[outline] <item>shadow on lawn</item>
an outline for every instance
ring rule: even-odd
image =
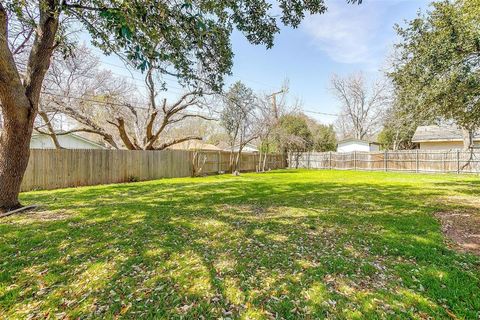
[[[447,317],[449,312],[468,318],[475,317],[480,309],[479,280],[475,273],[478,259],[446,249],[437,223],[430,214],[437,209],[431,200],[445,192],[434,187],[421,190],[408,184],[388,185],[365,183],[285,180],[275,173],[260,179],[229,179],[218,177],[191,180],[187,183],[163,181],[51,192],[28,196],[31,202],[47,202],[50,210],[60,212],[69,206],[59,220],[38,221],[35,217],[13,218],[0,225],[2,266],[0,277],[0,308],[5,314],[22,318],[28,313],[41,317],[68,315],[73,318],[94,315],[98,317],[184,317],[188,318],[251,317],[315,318],[332,315],[340,318],[369,317]]]
[[[439,182],[435,183],[436,185],[440,187],[453,188],[456,192],[468,195],[479,196],[480,196],[480,180],[469,180],[465,181],[459,181]]]

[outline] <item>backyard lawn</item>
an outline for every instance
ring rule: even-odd
[[[24,204],[45,204],[35,212],[0,219],[0,319],[144,318],[223,319],[314,319],[323,318],[358,319],[413,318],[478,319],[480,315],[480,257],[470,253],[460,253],[443,235],[435,214],[441,212],[480,214],[480,180],[478,176],[430,175],[359,172],[283,170],[262,174],[243,174],[238,177],[227,175],[196,178],[167,179],[148,182],[24,193],[21,198]]]

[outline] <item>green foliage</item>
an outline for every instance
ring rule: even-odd
[[[336,150],[337,142],[336,135],[334,130],[333,125],[316,124],[312,129],[313,150],[319,152],[334,151]]]
[[[224,96],[224,105],[220,115],[220,122],[227,132],[230,142],[232,146],[237,143],[242,143],[244,139],[246,139],[252,128],[252,118],[254,110],[256,106],[256,97],[251,89],[239,81],[231,86]]]
[[[302,138],[306,141],[311,141],[311,134],[304,116],[300,114],[288,114],[280,117],[280,125],[285,131],[288,134],[294,135]]]
[[[279,119],[279,126],[282,133],[282,141],[283,145],[287,147],[288,150],[293,151],[301,151],[310,150],[313,144],[312,137],[312,133],[309,128],[307,123],[306,118],[303,114],[286,114]]]
[[[320,152],[329,151],[335,151],[337,143],[335,131],[332,125],[325,125],[321,124],[301,113],[291,113],[281,117],[279,121],[279,126],[280,138],[287,149],[291,151],[316,151]]]
[[[404,108],[396,103],[386,112],[386,115],[383,120],[384,121],[382,130],[377,137],[377,141],[381,144],[383,149],[388,150],[405,150],[414,149],[417,145],[411,141],[418,126],[434,124],[437,120],[433,117],[429,117],[424,114],[416,114],[416,112],[409,109]]]
[[[472,130],[480,126],[480,62],[480,0],[460,0],[458,1],[437,1],[432,3],[432,10],[425,14],[421,14],[404,28],[397,27],[397,31],[403,42],[397,45],[398,51],[398,56],[394,64],[394,71],[390,73],[398,96],[403,107],[423,116],[436,117],[454,121],[464,129]]]
[[[394,150],[395,140],[395,134],[394,130],[391,129],[393,128],[388,128],[384,127],[377,137],[377,142],[381,144],[382,149],[387,150]]]
[[[236,29],[243,33],[251,44],[262,44],[269,48],[273,46],[275,36],[280,30],[281,24],[297,28],[306,14],[320,14],[326,11],[326,7],[323,0],[280,0],[272,2],[265,0],[232,1],[228,0],[213,1],[209,0],[161,1],[147,0],[143,1],[133,0],[99,0],[59,1],[55,0],[50,4],[62,20],[61,31],[63,27],[79,28],[74,21],[83,25],[91,35],[93,43],[107,54],[115,53],[121,55],[130,61],[143,72],[153,64],[162,73],[173,75],[188,83],[201,84],[215,90],[220,90],[223,82],[223,75],[230,73],[233,57],[230,39],[232,32]],[[4,5],[20,22],[31,25],[37,23],[31,18],[38,11],[38,7],[47,3],[43,1],[7,0]],[[31,7],[28,14],[26,8],[27,4]]]
[[[446,244],[434,212],[478,212],[479,180],[473,176],[431,175],[373,172],[318,171],[282,170],[260,175],[255,173],[234,177],[227,175],[198,178],[163,179],[156,181],[25,193],[20,196],[25,204],[44,204],[38,212],[17,215],[3,219],[0,224],[0,315],[6,319],[46,318],[95,319],[268,319],[272,317],[286,319],[478,319],[480,306],[478,267],[480,258],[454,251]]]

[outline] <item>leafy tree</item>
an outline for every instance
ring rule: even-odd
[[[480,0],[459,0],[457,1],[438,1],[432,3],[432,10],[425,14],[420,14],[403,28],[397,26],[397,33],[401,37],[401,41],[397,46],[398,51],[393,64],[393,71],[389,73],[402,107],[423,117],[441,117],[446,120],[452,120],[464,130],[464,146],[470,149],[473,145],[473,134],[480,124],[480,27]]]
[[[337,143],[336,134],[333,125],[325,125],[317,123],[312,130],[312,135],[313,145],[312,149],[319,152],[334,151],[336,150]]]
[[[259,136],[259,125],[257,112],[258,108],[257,99],[252,90],[239,81],[230,87],[224,96],[224,106],[221,112],[220,118],[222,126],[224,127],[229,137],[229,142],[231,150],[231,155],[230,164],[232,172],[238,171],[239,159],[244,146]],[[233,157],[234,150],[237,146],[238,150],[235,160]]]
[[[405,150],[414,149],[415,145],[412,141],[413,136],[416,127],[414,128],[407,126],[398,127],[396,126],[387,126],[382,129],[378,136],[377,140],[381,145],[384,150]]]
[[[284,150],[284,154],[288,154],[291,161],[294,161],[298,167],[298,160],[302,152],[310,150],[313,145],[312,134],[309,128],[306,118],[303,114],[286,114],[279,119],[279,133],[281,149]]]
[[[293,148],[301,149],[306,150],[313,145],[312,134],[309,128],[306,120],[304,115],[300,114],[287,114],[280,118],[279,124],[285,136],[284,140]]]
[[[396,101],[395,101],[385,114],[383,121],[383,127],[376,140],[381,144],[383,149],[390,150],[407,150],[416,148],[416,144],[411,141],[418,126],[426,125],[439,122],[439,118],[432,117],[427,114],[417,114],[411,110],[405,108]]]
[[[0,98],[4,125],[0,140],[0,210],[7,210],[19,206],[18,196],[22,179],[29,160],[29,143],[38,109],[42,85],[53,54],[57,50],[67,55],[73,44],[71,33],[80,23],[90,33],[93,44],[108,54],[119,54],[137,68],[144,71],[153,66],[162,73],[173,75],[186,83],[203,83],[210,88],[220,90],[224,74],[231,72],[232,56],[230,36],[235,28],[241,31],[251,43],[272,46],[275,34],[280,31],[279,22],[270,2],[266,0],[248,1],[228,1],[186,0],[182,1],[92,0],[5,0],[0,3]],[[326,8],[323,0],[278,0],[281,24],[298,27],[306,13],[323,13]],[[18,53],[27,59],[17,59]],[[360,0],[348,0],[348,2],[360,2]]]

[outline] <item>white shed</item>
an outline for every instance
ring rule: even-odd
[[[57,138],[61,146],[66,149],[105,149],[105,147],[92,141],[78,135],[70,133],[70,134],[61,135],[57,135]],[[31,149],[55,149],[55,146],[50,136],[43,134],[33,134],[31,139],[30,146]]]
[[[377,143],[359,139],[351,138],[348,139],[345,139],[338,142],[337,148],[337,152],[346,152],[361,151],[366,152],[375,151],[379,151],[381,145]]]

